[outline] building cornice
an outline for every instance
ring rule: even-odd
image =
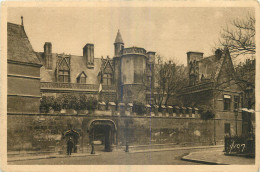
[[[36,98],[41,98],[41,96],[34,95],[20,94],[7,94],[7,96],[12,96],[19,97],[23,97]]]
[[[36,77],[32,76],[24,75],[10,74],[6,75],[9,77],[13,77],[24,78],[33,79],[40,80],[40,77]]]
[[[24,62],[12,60],[8,59],[7,62],[11,64],[17,64],[29,66],[37,67],[41,67],[43,65],[41,64],[26,62]]]

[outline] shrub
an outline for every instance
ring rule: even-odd
[[[52,105],[53,110],[56,111],[60,111],[62,106],[61,98],[59,97],[55,99],[54,100],[54,101]]]
[[[87,108],[87,96],[83,95],[80,95],[78,98],[78,104],[79,102],[78,109],[79,110],[86,110]]]
[[[213,111],[211,110],[203,110],[205,111],[201,111],[200,115],[201,113],[201,119],[207,120],[212,119],[216,116],[215,115]]]
[[[89,111],[96,109],[98,101],[97,100],[95,97],[91,96],[92,97],[88,97],[87,100],[86,104],[87,110],[91,110]]]
[[[53,107],[54,101],[54,97],[52,96],[43,96],[40,101],[40,112],[43,113],[48,113],[51,107]]]
[[[144,104],[140,102],[134,102],[133,105],[133,109],[132,109],[134,113],[137,113],[139,115],[144,115],[146,112],[146,108]]]

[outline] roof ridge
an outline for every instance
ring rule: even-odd
[[[22,25],[14,23],[8,22],[7,23],[7,24],[18,25],[16,26],[21,26],[24,27]]]

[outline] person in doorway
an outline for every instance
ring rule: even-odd
[[[71,155],[73,146],[73,142],[71,136],[67,142],[67,154],[70,155]]]

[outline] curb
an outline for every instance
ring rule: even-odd
[[[23,161],[30,160],[35,160],[46,159],[59,158],[72,157],[76,157],[91,156],[97,156],[101,154],[84,154],[82,155],[75,155],[71,156],[65,155],[52,155],[44,157],[30,157],[23,159],[19,159],[19,158],[11,160],[7,160],[7,162]]]
[[[200,163],[210,165],[229,165],[231,164],[227,164],[219,162],[206,161],[202,160],[194,159],[184,158],[187,156],[183,157],[182,156],[181,160],[192,162]],[[190,155],[189,153],[188,157]]]
[[[192,147],[181,147],[173,148],[161,149],[145,150],[141,151],[143,150],[139,151],[131,151],[131,148],[130,151],[127,153],[140,153],[153,152],[157,152],[168,151],[181,150],[196,149],[202,149],[217,148],[221,148],[225,145],[220,145],[216,146],[208,146]]]
[[[190,156],[195,153],[192,153],[194,152],[190,153],[189,154],[182,157],[181,160],[192,162],[200,163],[210,165],[229,165],[231,164],[221,163],[223,162],[210,161],[198,159],[193,158],[189,158],[189,156]]]

